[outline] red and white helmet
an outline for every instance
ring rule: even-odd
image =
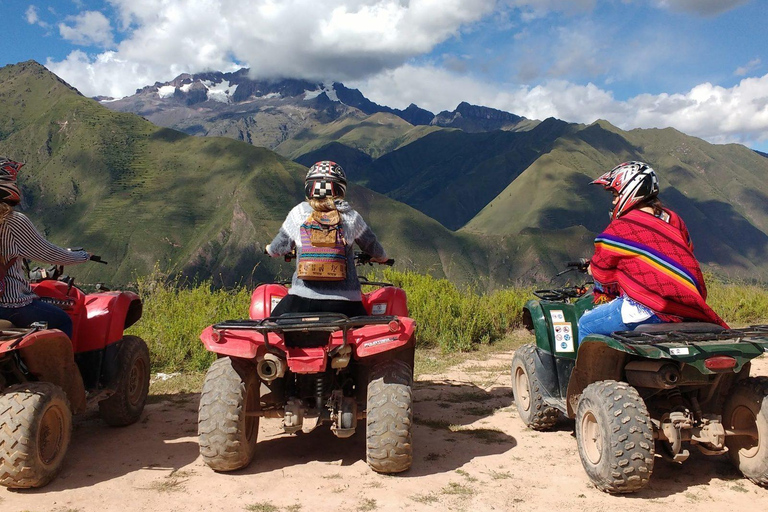
[[[637,161],[630,161],[618,165],[590,183],[601,185],[607,190],[613,191],[618,195],[618,199],[611,213],[612,220],[617,218],[640,203],[656,196],[659,192],[658,179],[654,171],[648,164]]]
[[[4,202],[12,206],[17,205],[21,199],[21,193],[16,181],[18,171],[23,167],[23,163],[16,162],[4,157],[0,156],[0,201]]]
[[[305,179],[305,195],[308,199],[317,198],[321,199],[327,197],[338,197],[343,198],[345,195],[347,182],[345,173],[340,165],[332,161],[321,161],[315,163],[310,167]]]

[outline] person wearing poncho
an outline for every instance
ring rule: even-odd
[[[662,205],[658,199],[658,180],[652,168],[641,162],[625,162],[591,182],[602,185],[614,194],[611,223],[595,240],[595,253],[590,262],[589,270],[595,280],[595,301],[600,305],[582,315],[578,325],[579,342],[590,334],[609,334],[613,332],[631,330],[642,324],[666,322],[695,321],[712,323],[728,327],[706,302],[707,290],[700,267],[693,253],[693,245],[683,220],[675,213]]]

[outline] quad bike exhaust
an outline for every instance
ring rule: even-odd
[[[257,373],[261,379],[263,381],[268,383],[284,376],[286,369],[285,359],[271,353],[267,353],[257,361]]]

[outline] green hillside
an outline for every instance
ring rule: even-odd
[[[622,131],[606,122],[599,121],[557,141],[550,152],[541,156],[464,227],[462,231],[476,234],[489,233],[513,236],[535,227],[549,233],[555,233],[579,224],[592,232],[598,232],[607,225],[611,198],[601,188],[589,185],[591,180],[623,160],[640,160],[651,163],[659,175],[662,189],[660,198],[683,217],[695,242],[697,257],[716,272],[734,277],[765,279],[768,275],[768,225],[766,217],[768,210],[768,160],[740,145],[713,145],[671,129]]]
[[[157,127],[135,115],[112,112],[80,94],[35,62],[0,68],[0,153],[28,163],[19,177],[25,195],[21,208],[55,244],[82,246],[103,256],[111,265],[87,264],[70,270],[86,283],[101,280],[123,284],[151,271],[158,262],[162,270],[180,270],[225,284],[271,279],[277,272],[287,276],[291,266],[261,255],[262,246],[276,233],[285,215],[302,197],[305,168],[268,150],[225,138],[200,138]],[[462,281],[473,279],[477,272],[472,258],[484,258],[473,236],[453,233],[414,209],[360,187],[352,186],[349,191],[351,203],[367,218],[401,268],[413,268]]]
[[[332,142],[336,142],[359,151],[375,158],[395,150],[434,131],[443,130],[442,128],[430,126],[414,126],[394,114],[379,113],[368,116],[358,111],[326,124],[320,124],[302,132],[278,145],[274,150],[290,159],[297,159],[303,155],[316,151]]]

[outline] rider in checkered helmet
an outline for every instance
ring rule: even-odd
[[[294,273],[289,293],[271,313],[275,316],[290,312],[337,312],[351,317],[368,315],[362,303],[362,294],[354,263],[354,247],[355,243],[376,262],[386,262],[388,257],[375,235],[359,213],[354,210],[346,200],[347,179],[343,169],[338,163],[326,159],[315,163],[309,169],[305,179],[305,201],[293,208],[289,213],[276,237],[266,248],[266,252],[273,257],[283,256],[294,250],[301,251],[300,227],[312,212],[338,212],[346,241],[347,271],[344,281],[317,281],[301,279]]]

